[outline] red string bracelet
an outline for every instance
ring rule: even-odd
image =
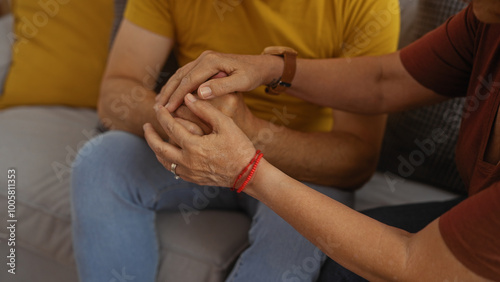
[[[263,155],[261,152],[257,157],[253,165],[252,169],[249,174],[247,178],[237,191],[237,193],[241,193],[252,178],[261,159],[262,159]]]
[[[258,158],[259,162],[263,155],[260,150],[257,150],[256,153],[249,163],[242,171],[238,176],[235,181],[231,189],[231,191],[232,191],[236,190],[236,186],[237,184],[250,167],[250,166],[254,165],[255,166],[251,169],[255,172],[256,167],[255,162],[259,163],[258,162],[257,160]],[[253,175],[254,172],[252,172],[251,170],[250,174],[245,181],[242,186],[248,184],[251,178],[251,175]],[[239,193],[243,190],[240,185],[240,188],[238,188],[238,193]]]

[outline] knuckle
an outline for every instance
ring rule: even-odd
[[[206,56],[205,54],[206,59],[208,59],[210,61],[214,61],[218,60],[220,56],[219,55],[219,54],[213,51],[206,51]]]
[[[175,128],[173,123],[168,123],[166,126],[166,131],[167,129],[168,133],[171,133],[169,134],[170,136],[172,132],[173,133]],[[170,137],[172,137],[171,135]]]
[[[157,156],[158,157],[163,157],[164,153],[165,150],[164,150],[163,146],[159,144],[155,144],[153,149]]]
[[[191,83],[192,79],[192,75],[189,73],[185,75],[181,78],[181,85],[186,85]]]
[[[200,57],[205,57],[211,55],[215,53],[213,50],[206,50],[204,51],[203,51]]]
[[[186,71],[185,72],[185,67],[184,67],[177,69],[177,70],[173,76],[172,78],[178,81],[178,80],[182,79],[185,75]]]

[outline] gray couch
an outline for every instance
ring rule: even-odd
[[[71,157],[75,148],[96,134],[97,117],[94,111],[85,109],[73,109],[55,105],[50,107],[18,107],[0,111],[0,183],[4,187],[7,169],[14,167],[18,170],[18,191],[17,214],[19,220],[16,232],[16,275],[8,274],[5,262],[0,265],[0,281],[44,282],[77,281],[71,241],[71,221],[69,201],[69,176],[53,182],[46,177],[53,175],[51,164],[57,161],[64,163]],[[159,281],[180,281],[184,282],[223,281],[238,256],[248,245],[247,237],[250,221],[244,214],[238,212],[205,210],[192,213],[189,224],[179,212],[165,212],[158,215],[157,221],[161,245],[161,261]],[[393,152],[391,142],[400,141],[397,133],[402,124],[407,124],[411,129],[420,115],[415,114],[409,116],[393,115],[391,119],[383,154],[391,157],[382,158],[379,170],[365,186],[356,192],[355,209],[360,210],[380,206],[435,200],[445,200],[455,197],[460,190],[455,189],[456,174],[453,162],[453,151],[449,146],[441,148],[434,154],[411,175],[401,175],[397,170],[400,160],[397,156],[405,156],[417,147],[410,141],[426,137],[417,135],[422,133],[417,130],[414,136],[405,141],[406,145]],[[460,7],[459,1],[402,0],[402,46],[416,39],[424,29],[432,28],[444,20],[449,14],[457,11]],[[0,75],[7,71],[9,54],[4,45],[5,34],[0,34]],[[445,167],[453,179],[445,183],[437,181],[437,176],[427,174],[435,169],[431,166]],[[0,191],[0,222],[6,224],[6,188]],[[0,253],[4,259],[8,252],[6,228],[0,228]],[[4,17],[0,19],[0,32],[9,31],[12,18]],[[102,281],[122,281],[114,273]],[[419,120],[421,128],[436,126],[426,124],[435,121]],[[449,125],[451,136],[456,130],[456,125]],[[38,181],[29,184],[25,175]],[[426,21],[431,19],[422,30],[422,21]],[[417,25],[421,29],[416,33]]]

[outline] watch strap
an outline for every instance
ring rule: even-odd
[[[263,54],[275,55],[282,57],[284,61],[284,67],[283,71],[282,76],[271,83],[265,89],[266,93],[274,95],[278,95],[283,92],[285,92],[287,88],[291,87],[293,79],[295,75],[296,69],[296,64],[297,52],[291,48],[288,47],[273,46],[265,48]]]

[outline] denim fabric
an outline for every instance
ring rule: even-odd
[[[237,194],[225,188],[200,186],[181,180],[175,180],[172,174],[163,167],[143,139],[125,132],[111,131],[97,137],[86,144],[80,151],[74,163],[72,181],[73,231],[75,253],[80,279],[85,282],[98,281],[111,281],[116,273],[123,273],[137,281],[155,281],[159,259],[158,233],[155,229],[155,215],[157,211],[165,210],[186,212],[203,209],[242,209],[253,219],[249,234],[250,247],[242,253],[227,281],[316,281],[322,264],[327,257],[266,206],[243,193]],[[352,205],[353,194],[328,187],[308,185],[348,205]]]

